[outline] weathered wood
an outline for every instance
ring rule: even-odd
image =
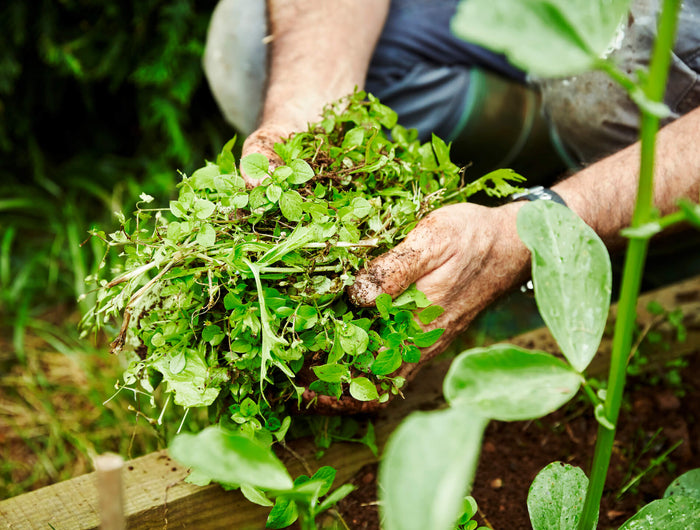
[[[269,509],[252,504],[238,492],[226,492],[217,486],[198,487],[182,482],[188,471],[171,459],[164,450],[126,462],[124,473],[124,499],[128,528],[149,529],[163,528],[174,529],[188,528],[207,529],[263,529]],[[98,528],[99,522],[98,503],[95,474],[91,473],[0,502],[0,528],[75,530]],[[700,277],[670,287],[642,295],[638,311],[641,326],[645,326],[655,318],[645,310],[649,301],[656,300],[668,309],[681,308],[687,316],[688,340],[684,343],[677,342],[671,329],[661,327],[671,348],[658,350],[659,363],[690,352],[700,343]],[[451,361],[444,360],[425,367],[418,378],[411,385],[405,400],[397,400],[378,415],[374,421],[379,447],[383,446],[389,435],[410,411],[434,409],[442,404],[442,381]],[[308,439],[289,443],[294,452],[304,459],[312,471],[323,465],[331,465],[338,470],[336,485],[348,481],[365,465],[376,461],[375,457],[363,444],[335,443],[319,461],[314,458],[315,449]],[[536,330],[514,338],[512,342],[524,347],[533,347],[555,353],[559,350],[547,330]],[[606,338],[590,371],[593,375],[603,375],[609,361],[610,339]],[[297,458],[290,453],[282,455],[293,476],[308,472]]]
[[[112,453],[107,453],[94,457],[94,465],[96,474],[100,515],[101,530],[125,530],[126,524],[124,512],[122,471],[124,467],[124,459],[119,455]]]

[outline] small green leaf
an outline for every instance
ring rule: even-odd
[[[252,153],[242,158],[240,162],[241,169],[248,178],[259,180],[263,180],[269,176],[268,169],[269,171],[269,159],[260,153]]]
[[[346,323],[339,328],[339,339],[341,348],[347,353],[351,355],[358,355],[362,353],[367,349],[369,342],[369,337],[367,332],[363,329],[351,323]]]
[[[282,193],[279,199],[279,203],[280,209],[285,218],[292,222],[297,222],[301,220],[303,213],[302,207],[303,199],[299,193],[294,190],[287,190]]]
[[[314,176],[313,170],[306,161],[299,159],[295,159],[290,162],[289,165],[293,172],[291,176],[286,180],[291,184],[299,185],[311,180]]]
[[[350,373],[348,368],[346,365],[332,364],[324,364],[326,365],[314,366],[313,371],[319,379],[326,382],[335,383],[349,381],[350,379]]]
[[[402,363],[402,357],[399,348],[390,348],[380,351],[371,368],[372,373],[376,375],[387,375],[398,369]]]
[[[282,188],[278,185],[273,183],[267,186],[266,192],[266,196],[269,201],[273,203],[277,203],[281,196],[282,192]]]
[[[420,348],[428,347],[434,345],[437,341],[442,335],[444,331],[441,327],[433,330],[426,332],[415,334],[411,339],[416,346]]]
[[[170,201],[170,210],[173,215],[179,218],[185,218],[188,212],[185,206],[181,202],[172,200],[174,201]]]
[[[440,306],[432,305],[422,310],[418,315],[418,319],[425,325],[429,324],[437,318],[444,313],[444,309]]]
[[[296,504],[289,499],[282,497],[278,497],[275,502],[275,504],[268,517],[266,524],[266,528],[277,530],[287,528],[297,520],[298,516]]]
[[[531,485],[527,499],[527,504],[531,522],[534,530],[574,530],[578,527],[588,486],[588,479],[581,469],[562,462],[553,462],[540,471]]]
[[[204,327],[202,331],[202,340],[208,342],[212,340],[222,333],[221,328],[215,324],[211,324]]]
[[[414,345],[409,344],[404,348],[403,353],[403,358],[404,362],[409,363],[416,363],[420,361],[421,355],[420,349]]]
[[[169,365],[169,369],[172,374],[178,374],[183,371],[186,367],[187,362],[186,360],[186,356],[184,351],[180,351],[180,352],[170,359]]]
[[[375,384],[365,377],[357,377],[352,379],[349,390],[352,397],[359,401],[372,401],[378,399],[379,397]]]
[[[382,293],[376,298],[375,303],[376,307],[380,314],[382,318],[387,319],[389,318],[389,312],[392,307],[392,299],[390,295],[386,293]]]
[[[204,247],[210,247],[214,245],[216,240],[216,232],[213,226],[208,223],[204,223],[201,227],[196,239],[196,243]]]
[[[215,204],[208,200],[204,199],[196,199],[194,203],[194,210],[195,216],[199,219],[205,219],[211,216],[214,211],[216,207]]]
[[[326,495],[331,488],[336,476],[336,471],[333,467],[329,466],[322,466],[314,473],[310,480],[321,480],[323,484],[317,493],[319,497]]]
[[[164,346],[166,342],[164,337],[162,333],[158,332],[153,335],[151,339],[151,343],[154,347],[158,348]]]
[[[357,147],[362,145],[365,135],[365,129],[362,127],[355,127],[346,132],[341,147],[345,150],[351,150]]]
[[[268,507],[274,504],[264,493],[261,489],[255,487],[248,484],[241,484],[240,488],[241,492],[246,499],[255,504]]]
[[[373,210],[372,206],[368,200],[362,197],[357,197],[352,200],[351,204],[353,211],[354,215],[361,219],[365,217],[370,214]]]

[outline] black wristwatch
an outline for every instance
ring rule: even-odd
[[[512,201],[525,200],[533,201],[536,200],[550,200],[558,203],[567,206],[565,202],[561,196],[552,190],[541,186],[534,186],[536,187],[529,188],[521,192],[514,193],[511,197]]]

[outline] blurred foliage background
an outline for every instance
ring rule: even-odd
[[[208,89],[201,64],[207,28],[216,0],[129,0],[121,2],[102,0],[4,0],[0,9],[0,443],[0,499],[89,469],[89,454],[113,449],[128,457],[160,446],[158,436],[136,436],[133,425],[139,415],[121,405],[105,408],[102,403],[111,395],[120,370],[116,360],[107,356],[105,347],[79,340],[76,326],[81,309],[93,303],[83,281],[104,255],[99,241],[88,240],[88,230],[95,225],[109,231],[115,227],[114,210],[130,211],[142,191],[162,202],[173,194],[180,170],[187,173],[215,155],[234,132],[224,121]]]

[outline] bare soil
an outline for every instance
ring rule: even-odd
[[[685,471],[700,467],[700,357],[696,352],[687,357],[677,372],[666,370],[628,379],[626,399],[619,421],[617,438],[601,509],[599,530],[616,529],[646,503],[662,496],[669,483]],[[529,485],[540,470],[552,461],[562,461],[581,467],[588,473],[595,443],[597,423],[587,402],[575,401],[563,409],[536,421],[504,423],[492,422],[486,430],[478,471],[472,493],[480,508],[478,523],[499,530],[530,529],[526,501]],[[352,530],[375,530],[380,528],[377,503],[376,464],[362,468],[353,481],[357,489],[339,505],[339,511]],[[621,489],[639,474],[644,475],[622,495]],[[659,458],[679,441],[679,446],[665,458]]]

